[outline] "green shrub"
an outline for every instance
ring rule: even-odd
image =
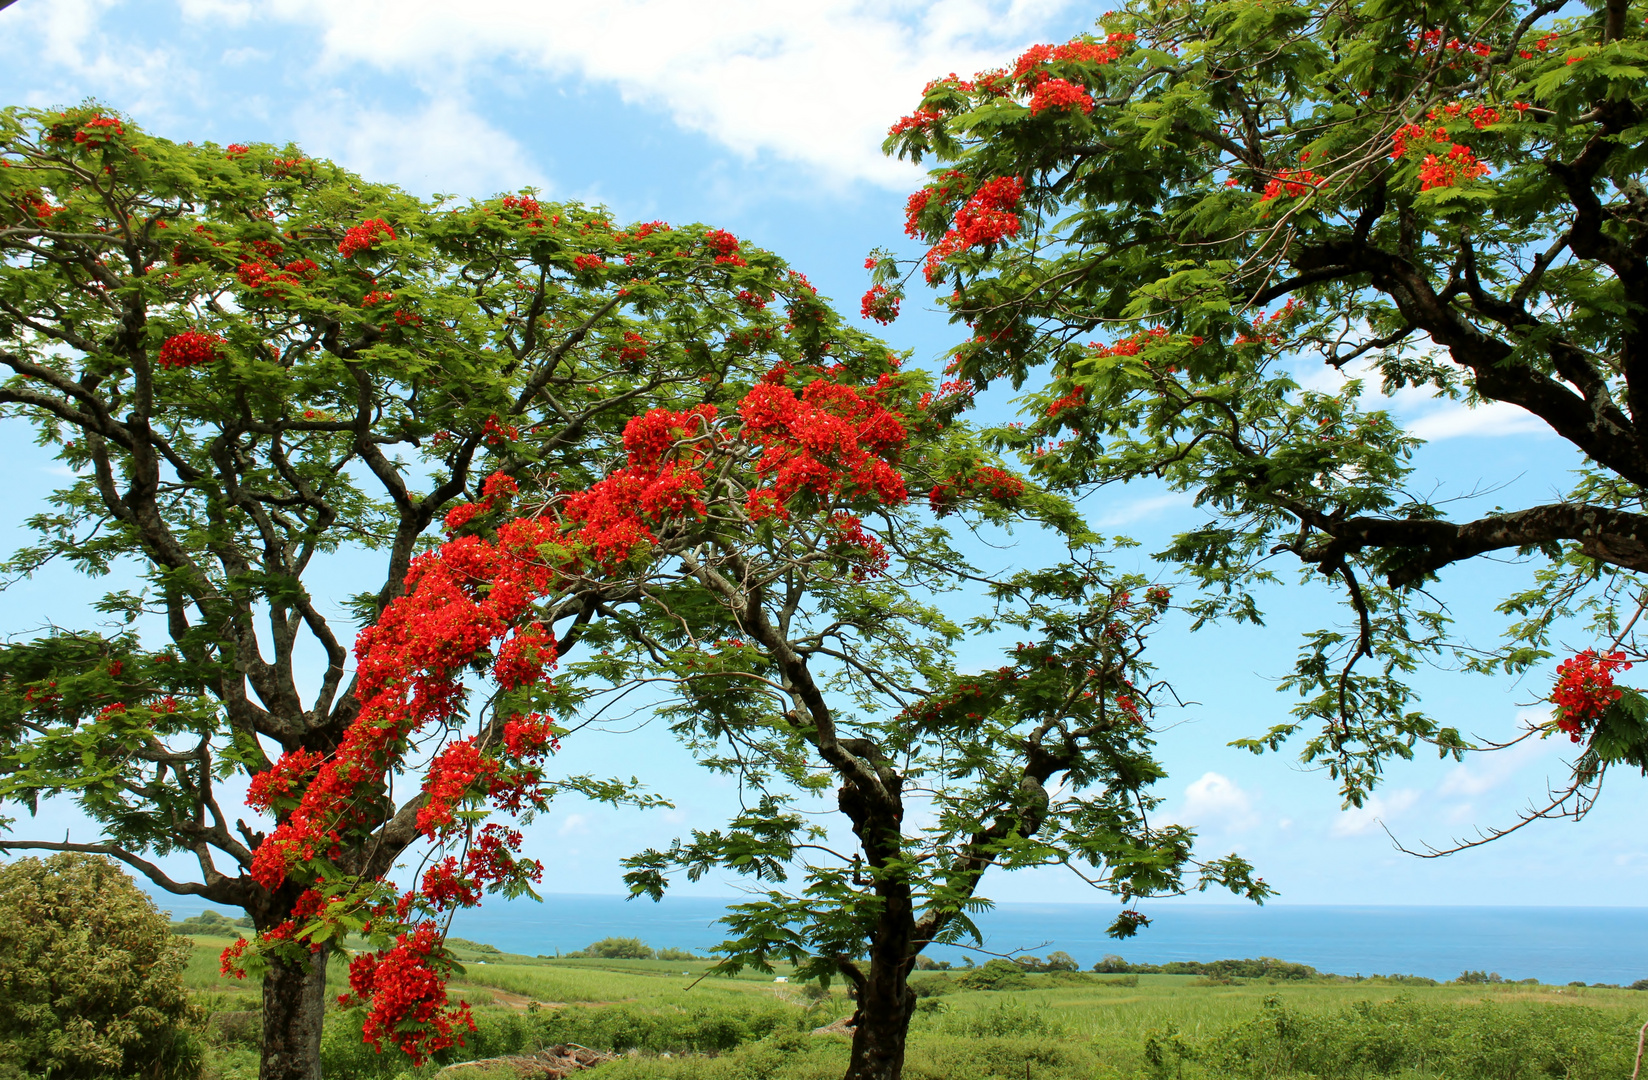
[[[655,953],[645,942],[637,938],[609,937],[593,943],[582,950],[566,954],[570,958],[619,959],[652,959]]]
[[[47,1075],[55,1080],[141,1075],[159,1080],[182,1080],[199,1075],[203,1051],[200,1011],[190,1003],[181,977],[191,951],[190,944],[172,933],[168,921],[123,871],[101,857],[66,852],[44,860],[26,858],[0,867],[0,1078]]]
[[[174,923],[172,929],[176,932],[187,934],[200,934],[233,937],[238,935],[239,930],[253,928],[253,922],[249,916],[232,919],[216,911],[208,910],[197,915],[186,918],[180,922]]]
[[[1573,1080],[1599,1080],[1629,1074],[1636,1029],[1605,1012],[1576,1007],[1543,1005],[1509,1006],[1497,1003],[1421,1005],[1406,997],[1380,1003],[1360,1002],[1336,1013],[1308,1013],[1290,1009],[1271,996],[1254,1018],[1216,1033],[1192,1051],[1195,1057],[1219,1076],[1264,1077],[1306,1075],[1327,1080],[1397,1075],[1409,1070],[1461,1080],[1533,1080],[1552,1076]]]
[[[673,948],[664,948],[656,951],[655,956],[656,960],[673,962],[694,961],[706,959],[688,950]]]
[[[1026,972],[1019,964],[1003,959],[992,959],[980,968],[966,972],[955,981],[960,989],[991,991],[1004,991],[1024,988],[1027,984]]]
[[[969,1038],[1037,1037],[1044,1038],[1061,1038],[1067,1033],[1063,1025],[1049,1018],[1045,1010],[1026,1004],[1008,1001],[977,1012],[949,1016],[944,1021],[942,1029],[946,1033]]]
[[[780,1028],[795,1029],[804,1013],[798,1008],[765,1002],[716,1002],[682,1008],[621,1005],[594,1007],[579,1006],[537,1011],[530,1016],[536,1042],[543,1045],[571,1042],[601,1050],[621,1052],[633,1049],[657,1053],[724,1052],[748,1042],[764,1039]]]
[[[380,1053],[362,1039],[363,1011],[356,1008],[328,1014],[323,1030],[321,1050],[323,1076],[367,1080],[390,1080],[412,1070],[409,1059],[398,1050],[388,1047]],[[437,1066],[511,1054],[532,1052],[539,1048],[536,1029],[530,1018],[511,1011],[481,1009],[474,1012],[477,1031],[465,1034],[463,1044],[438,1052],[433,1059]]]

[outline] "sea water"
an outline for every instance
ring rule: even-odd
[[[1547,984],[1575,981],[1628,984],[1648,977],[1648,908],[1570,907],[1414,907],[1142,903],[1138,906],[1153,922],[1135,937],[1121,942],[1105,936],[1118,908],[1099,904],[1003,904],[977,917],[987,951],[999,953],[1064,951],[1088,968],[1109,953],[1139,964],[1269,956],[1343,975],[1414,974],[1447,981],[1468,969],[1495,972],[1510,980],[1535,978]],[[481,908],[457,913],[450,933],[517,954],[548,955],[575,950],[607,936],[638,937],[653,946],[705,951],[727,936],[716,922],[734,900],[672,896],[659,903],[604,895],[548,894],[542,902],[487,900]],[[960,964],[967,955],[982,964],[991,954],[935,945],[926,955]],[[180,919],[206,907],[192,898],[163,896],[156,901]]]

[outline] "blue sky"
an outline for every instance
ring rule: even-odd
[[[288,143],[415,192],[481,196],[536,185],[546,198],[604,201],[621,218],[709,222],[778,252],[850,311],[867,284],[861,264],[871,247],[905,248],[901,204],[920,174],[879,154],[884,128],[912,107],[928,78],[995,65],[1036,41],[1059,41],[1088,28],[1098,11],[1057,0],[790,4],[645,0],[611,3],[469,0],[465,3],[190,0],[21,0],[0,14],[0,103],[50,107],[95,97],[174,140]],[[1272,593],[1267,628],[1164,635],[1154,650],[1162,672],[1194,706],[1164,717],[1167,811],[1202,829],[1207,853],[1242,852],[1281,892],[1280,903],[1637,904],[1648,882],[1640,825],[1648,800],[1641,778],[1619,777],[1586,823],[1541,825],[1477,852],[1426,862],[1394,852],[1378,821],[1409,843],[1443,842],[1480,824],[1503,824],[1565,771],[1556,741],[1464,763],[1400,762],[1368,811],[1343,813],[1329,778],[1300,771],[1287,754],[1255,758],[1225,745],[1280,721],[1289,703],[1271,687],[1291,665],[1300,632],[1341,616],[1318,582]],[[550,862],[550,892],[619,892],[617,856],[717,821],[733,800],[723,781],[699,775],[661,731],[569,743],[568,769],[638,774],[678,802],[677,810],[639,815],[570,804],[529,828],[527,851]],[[1547,499],[1566,485],[1572,454],[1512,407],[1472,410],[1411,393],[1387,404],[1427,439],[1417,487],[1458,494],[1501,483],[1509,487],[1462,505],[1459,512]],[[1439,672],[1420,676],[1433,712],[1470,733],[1502,738],[1539,710],[1548,672],[1520,684]],[[1108,530],[1138,535],[1147,550],[1199,517],[1183,498],[1143,489],[1107,492],[1088,509]],[[1487,562],[1448,574],[1440,590],[1468,636],[1485,642],[1499,627],[1491,603],[1528,569]],[[0,630],[91,622],[79,614],[92,589],[50,574],[7,593]],[[56,475],[16,431],[0,431],[12,476],[0,523],[14,531]],[[885,337],[925,361],[941,354],[953,333],[914,296]],[[1080,882],[1048,872],[996,877],[984,890],[998,900],[1080,900]],[[70,811],[48,807],[39,831],[86,833]],[[1038,557],[1028,538],[1001,560]],[[698,891],[728,895],[728,883],[709,881]]]

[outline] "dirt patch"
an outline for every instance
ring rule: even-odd
[[[532,1055],[513,1055],[477,1060],[448,1066],[436,1073],[436,1080],[462,1080],[467,1071],[484,1069],[509,1068],[524,1080],[562,1080],[575,1073],[615,1059],[614,1055],[603,1053],[575,1044],[568,1043],[548,1047]]]

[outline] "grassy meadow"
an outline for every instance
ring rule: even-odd
[[[1030,974],[999,990],[967,989],[961,971],[917,974],[918,1012],[913,1025],[906,1074],[912,1080],[1197,1080],[1204,1078],[1402,1078],[1406,1080],[1624,1080],[1631,1072],[1638,1028],[1648,1020],[1648,991],[1521,984],[1415,985],[1381,979],[1225,979],[1180,975]],[[708,961],[533,959],[466,944],[455,948],[467,969],[451,990],[471,1003],[479,1028],[466,1047],[414,1071],[395,1053],[378,1054],[360,1043],[358,1014],[340,1009],[329,1017],[322,1050],[327,1076],[423,1080],[451,1063],[573,1042],[623,1055],[589,1074],[593,1080],[834,1080],[844,1068],[847,1038],[810,1032],[850,1014],[853,1006],[837,985],[828,994],[751,971],[733,979],[709,974]],[[231,939],[197,934],[188,983],[212,1013],[210,1080],[249,1080],[256,1075],[257,986],[219,976],[216,955]],[[511,1073],[467,1069],[452,1079],[499,1080]],[[333,967],[334,994],[344,989],[344,966]]]

